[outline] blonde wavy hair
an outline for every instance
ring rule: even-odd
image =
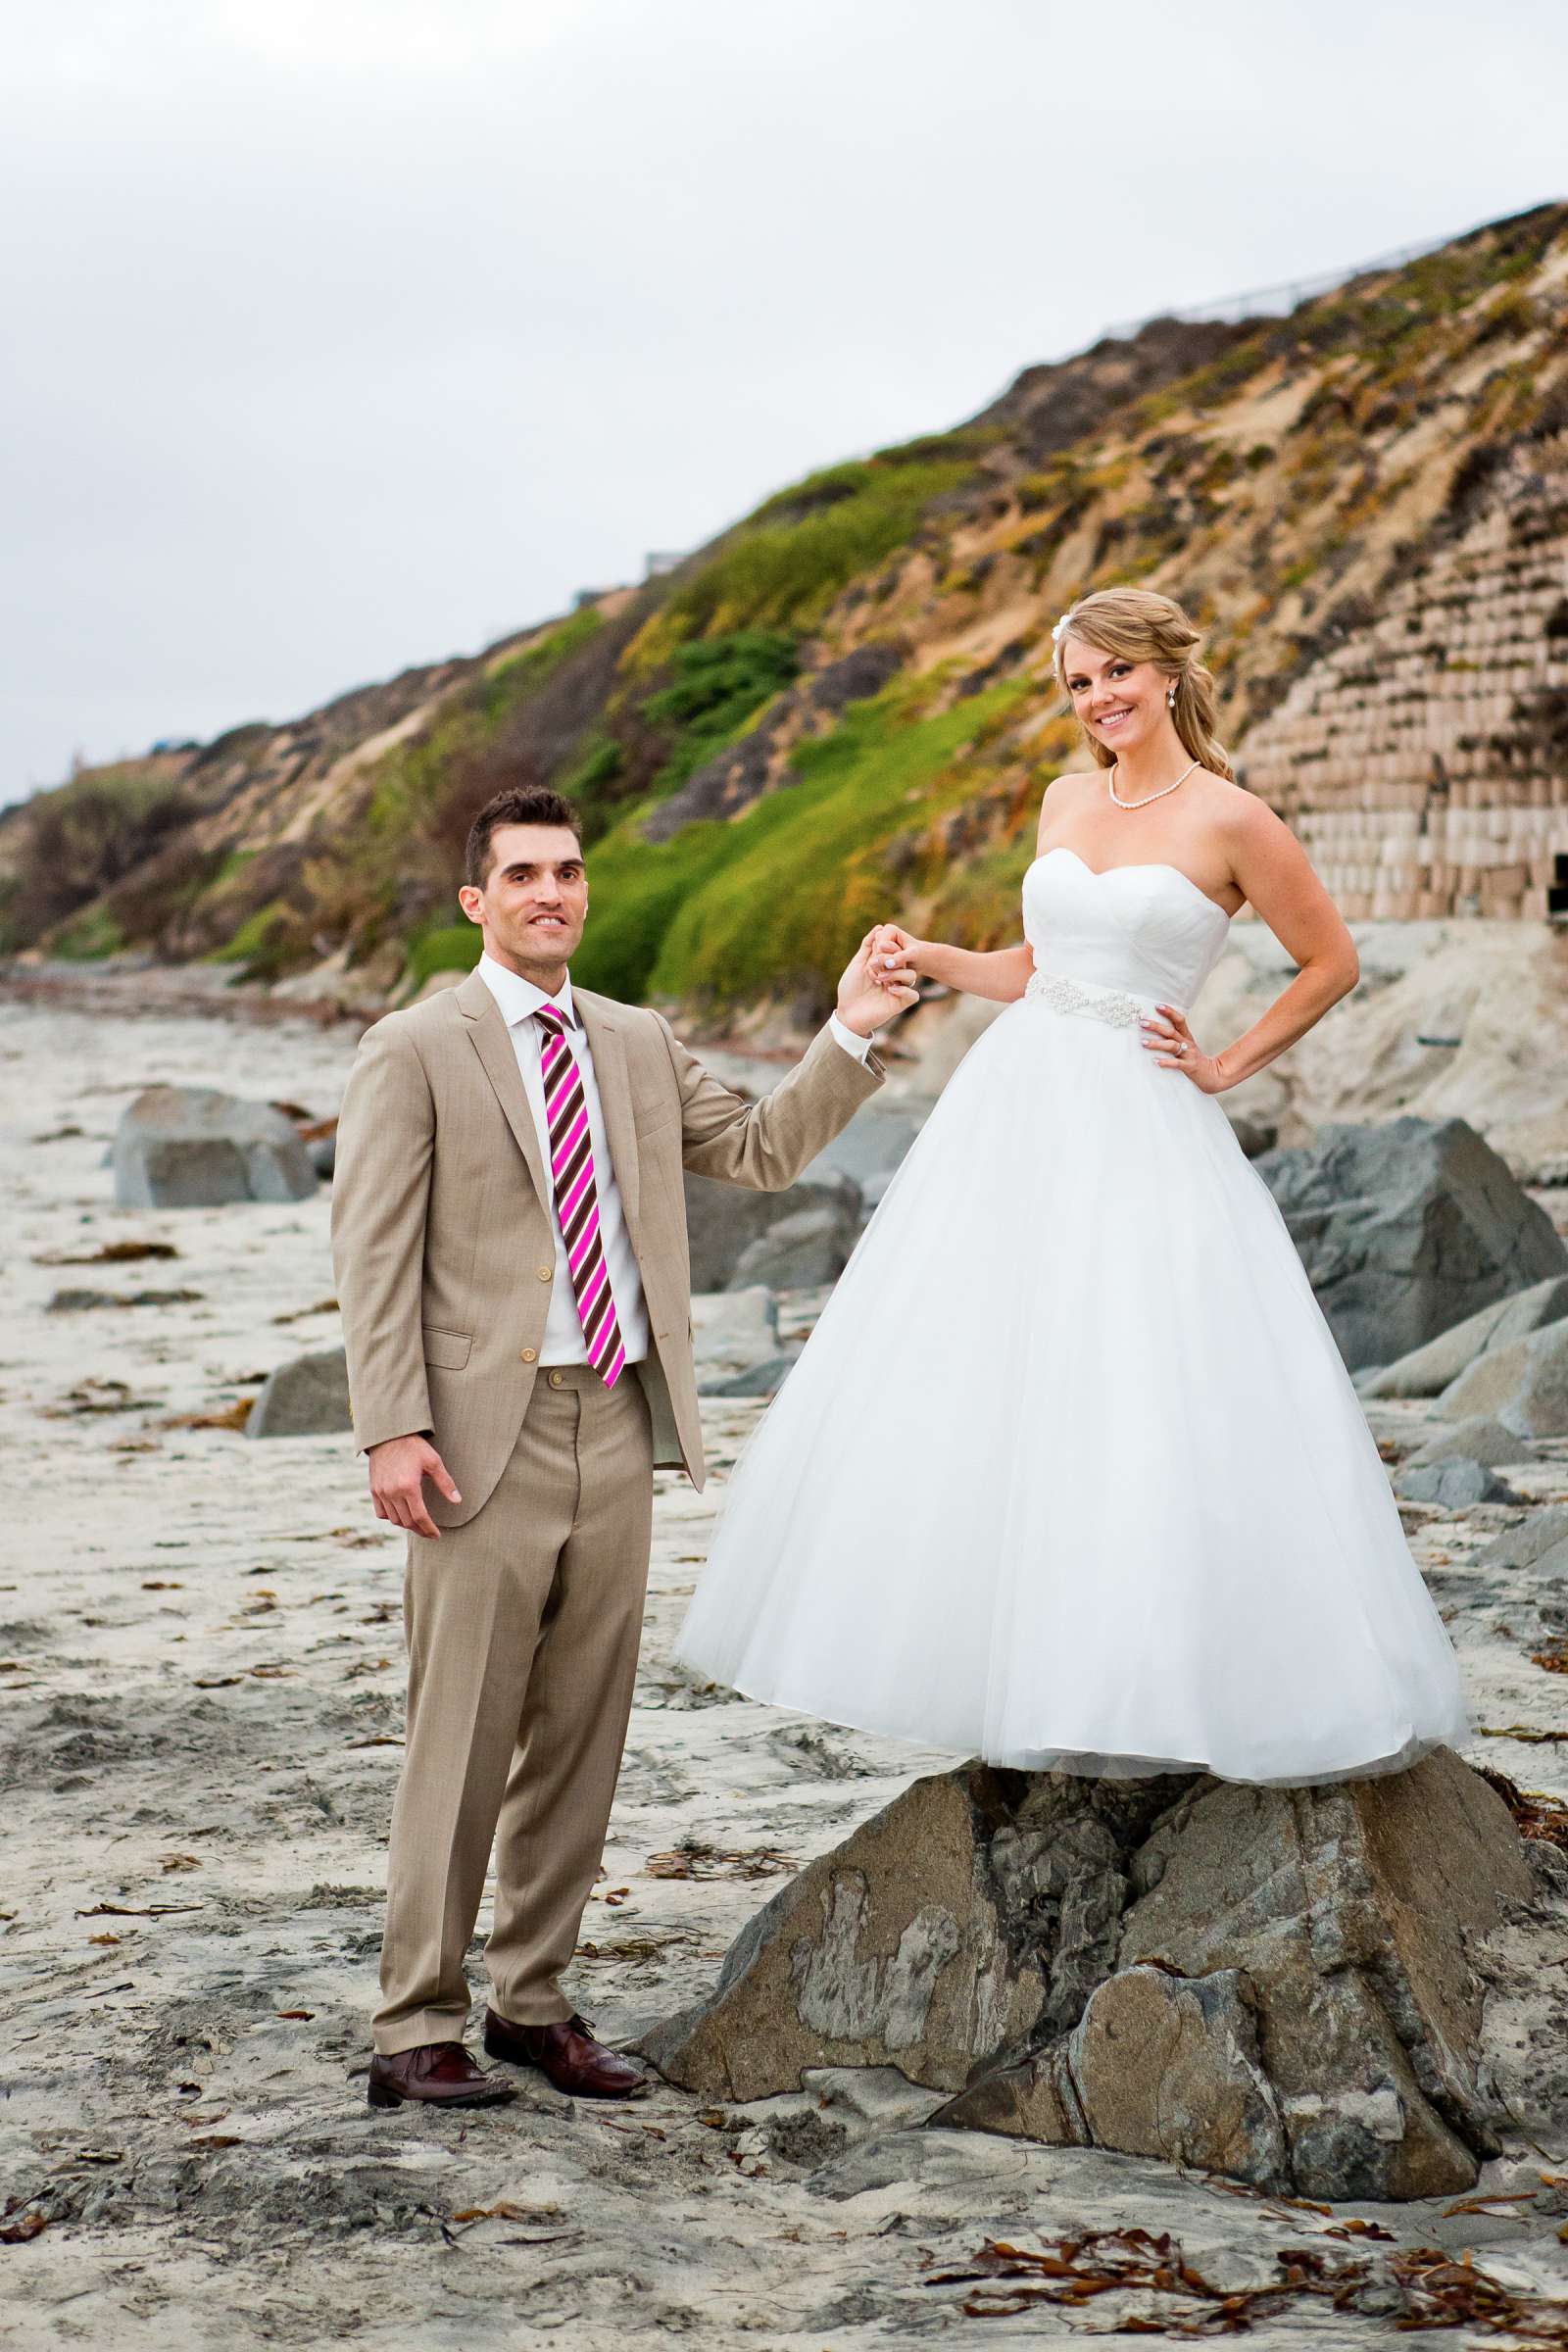
[[[1055,625],[1053,663],[1057,683],[1065,685],[1061,657],[1068,637],[1129,661],[1153,662],[1176,687],[1171,714],[1179,737],[1190,757],[1222,777],[1235,782],[1235,771],[1213,731],[1217,701],[1214,678],[1197,655],[1203,638],[1178,604],[1158,592],[1129,587],[1092,591],[1070,606]],[[1085,727],[1083,737],[1097,764],[1107,768],[1114,763],[1115,753]]]

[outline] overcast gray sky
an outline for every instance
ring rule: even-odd
[[[564,607],[575,588],[639,577],[647,551],[688,547],[811,466],[957,421],[1031,361],[1079,349],[1106,324],[1321,270],[1467,227],[1562,193],[1568,14],[1555,0],[1317,1],[1310,11],[1245,0],[1126,0],[1117,8],[1033,0],[54,0],[10,18],[0,108],[3,536],[0,540],[0,800],[167,736],[295,714],[352,685],[483,642]]]

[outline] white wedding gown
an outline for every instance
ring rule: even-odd
[[[1394,1770],[1471,1734],[1455,1654],[1405,1543],[1386,1470],[1277,1204],[1239,1146],[1222,1106],[1144,1047],[1137,1020],[1158,998],[1187,1009],[1225,947],[1229,916],[1171,865],[1091,866],[1057,847],[1027,869],[1022,909],[1036,967],[1028,989],[981,1033],[891,1181],[803,1352],[738,1459],[676,1654],[743,1693],[832,1721],[1015,1767],[1124,1777],[1188,1768],[1253,1783],[1297,1785]]]

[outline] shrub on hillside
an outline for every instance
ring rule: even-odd
[[[974,458],[967,454],[906,460],[897,452],[887,460],[871,459],[837,467],[770,500],[725,539],[693,576],[679,584],[646,632],[637,656],[643,668],[660,668],[677,645],[693,637],[755,628],[811,628],[842,588],[911,539],[931,502],[973,479]]]
[[[33,944],[172,840],[198,812],[198,805],[178,775],[161,761],[147,760],[83,771],[59,788],[36,795],[12,821],[16,828],[10,888],[0,922],[0,950],[11,953]]]

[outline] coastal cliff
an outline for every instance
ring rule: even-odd
[[[477,949],[454,903],[461,847],[473,808],[503,781],[549,781],[580,803],[594,877],[594,920],[574,965],[583,983],[717,1016],[745,1003],[811,1020],[865,924],[890,910],[978,948],[1016,936],[1016,898],[1043,783],[1081,754],[1050,673],[1051,621],[1088,587],[1134,581],[1176,594],[1209,631],[1224,739],[1243,778],[1298,825],[1348,916],[1546,915],[1568,835],[1568,204],[1487,225],[1400,267],[1371,270],[1275,318],[1154,321],[1060,363],[1031,368],[968,423],[814,473],[653,579],[599,594],[476,655],[409,671],[282,725],[257,723],[74,777],[0,816],[0,951],[24,956],[226,960],[239,973],[375,1003],[403,999]]]

